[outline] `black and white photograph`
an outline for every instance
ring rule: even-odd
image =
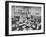
[[[31,6],[33,7],[29,6],[17,6],[13,5],[15,6],[10,6],[12,7],[11,11],[11,15],[12,25],[12,31],[23,31],[36,30],[41,30],[41,7],[35,7]]]
[[[8,32],[8,35],[14,35],[19,34],[17,35],[22,34],[37,34],[44,33],[44,25],[45,27],[44,20],[44,3],[35,3],[31,2],[33,3],[29,2],[31,3],[24,2],[26,3],[22,2],[16,2],[12,1],[14,2],[8,2],[6,3],[7,7],[7,8],[6,12],[10,13],[8,15],[8,20],[7,18],[8,22],[8,26],[7,24],[8,28],[7,27],[8,31],[5,32]],[[6,20],[6,22],[7,22],[7,21]]]

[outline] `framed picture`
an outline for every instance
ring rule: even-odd
[[[5,4],[5,35],[8,36],[14,36],[18,35],[16,36],[21,35],[28,35],[41,34],[45,34],[45,3],[41,3],[33,2],[27,2],[13,1],[6,1]]]

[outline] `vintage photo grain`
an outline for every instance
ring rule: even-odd
[[[12,31],[23,31],[27,30],[25,31],[34,30],[40,30],[41,28],[41,7],[29,6],[11,6],[12,8],[11,12],[12,10],[11,14],[13,15],[11,15],[12,19],[11,17],[12,21]]]

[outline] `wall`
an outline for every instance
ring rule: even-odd
[[[28,13],[29,12],[30,15],[39,16],[41,15],[41,7],[29,7],[29,6],[27,6],[25,7],[25,6],[15,6],[16,5],[12,6],[12,8],[11,11],[13,12],[11,14],[12,14],[12,17],[18,14],[17,13],[23,14],[22,13]],[[27,7],[28,7],[28,8]]]
[[[5,0],[0,0],[0,37],[5,37]],[[42,35],[40,34],[40,35],[24,35],[24,36],[16,36],[16,37],[46,37],[46,32],[45,32],[45,34],[42,34]],[[42,2],[46,3],[46,0],[15,0],[15,1]],[[45,6],[45,9],[46,9],[46,6]],[[45,19],[46,19],[46,16],[45,16]],[[45,31],[46,31],[46,28]],[[46,5],[46,4],[45,5]],[[46,13],[45,14],[46,14]],[[46,21],[46,20],[45,21]],[[46,25],[45,26],[46,26]],[[10,37],[10,36],[9,36]],[[13,36],[12,37],[13,37]],[[15,37],[15,36],[14,36]]]

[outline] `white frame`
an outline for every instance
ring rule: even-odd
[[[44,10],[44,6],[41,4],[32,4],[20,3],[11,3],[10,1],[9,6],[9,35],[16,34],[21,34],[32,33],[40,33],[44,32],[44,13],[43,15],[44,11],[43,8]],[[12,5],[21,6],[32,6],[41,7],[41,28],[43,29],[39,30],[36,30],[32,31],[34,30],[28,31],[12,31],[11,28],[11,7]]]

